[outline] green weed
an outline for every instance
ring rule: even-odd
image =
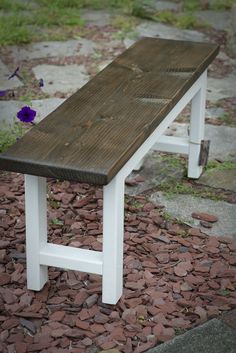
[[[76,0],[59,0],[49,1],[39,0],[36,2],[31,2],[28,7],[20,8],[17,7],[18,2],[14,0],[4,0],[3,5],[1,2],[0,19],[0,45],[24,44],[29,43],[35,40],[44,40],[46,35],[45,31],[48,35],[48,40],[55,39],[54,32],[49,31],[52,27],[57,33],[59,28],[60,39],[65,39],[70,33],[72,27],[83,27],[83,22],[80,17],[80,2]],[[62,37],[62,33],[65,35]]]
[[[194,28],[206,25],[202,23],[201,23],[190,13],[188,14],[181,14],[176,17],[175,25],[180,28],[186,29],[190,28]]]
[[[232,127],[235,127],[236,125],[236,110],[233,111],[235,112],[231,114],[225,113],[221,116],[220,115],[219,120],[223,122],[223,123]]]
[[[0,3],[0,10],[10,11],[14,11],[27,10],[28,8],[28,4],[20,3],[22,2],[17,2],[13,0],[1,0]]]
[[[224,10],[231,9],[232,5],[236,3],[236,0],[215,0],[211,1],[209,5],[210,9],[215,10]]]
[[[184,0],[183,3],[183,10],[186,11],[191,11],[189,12],[200,10],[201,8],[201,4],[199,0]]]
[[[50,6],[48,7],[44,7],[38,10],[37,11],[37,15],[34,20],[34,24],[38,26],[44,27],[59,26],[82,26],[83,22],[80,17],[80,13],[79,10],[72,8],[58,8]]]
[[[219,289],[217,293],[219,294],[219,295],[227,297],[231,295],[232,292],[230,290],[226,289],[220,289],[220,291]]]
[[[227,161],[223,162],[222,163],[215,160],[211,161],[210,160],[205,168],[205,170],[211,171],[212,170],[223,170],[236,169],[236,163],[231,161]]]
[[[125,12],[128,13],[132,13],[133,9],[136,5],[138,3],[140,3],[140,0],[82,0],[80,4],[84,7],[91,7],[96,9],[107,8],[117,8],[121,9]]]
[[[49,203],[52,208],[54,209],[58,209],[60,206],[60,202],[55,200],[49,199]]]
[[[3,131],[5,130],[0,131],[0,153],[4,152],[6,150],[13,144],[17,141],[17,138],[21,138],[29,129],[29,128],[24,126],[24,125],[16,123],[10,130]]]
[[[5,17],[3,14],[0,14],[0,44],[5,45],[11,45],[19,43],[25,44],[31,42],[32,40],[32,33],[25,23],[23,17],[18,14],[14,13]]]
[[[37,3],[38,3],[45,7],[62,9],[73,8],[81,8],[81,6],[84,1],[76,0],[49,0],[51,1],[45,0],[38,0]]]
[[[173,218],[167,211],[163,211],[161,214],[164,220],[168,222],[172,220]]]
[[[173,155],[165,155],[161,157],[162,161],[167,163],[168,165],[169,166],[175,168],[181,168],[181,167],[183,164],[182,160],[178,157]]]
[[[236,3],[236,0],[210,0],[212,1],[208,1],[208,8],[212,10],[224,10],[231,9],[232,5]],[[199,0],[183,0],[183,10],[192,12],[204,9],[203,6]]]
[[[180,328],[174,328],[175,332],[176,335],[180,335],[185,333],[187,330],[188,329]]]
[[[175,23],[176,19],[176,15],[173,12],[169,11],[160,11],[162,12],[158,12],[151,18],[155,21],[165,23],[171,24]]]
[[[169,11],[160,11],[153,14],[152,13],[148,13],[143,10],[143,12],[142,12],[135,14],[140,16],[140,17],[149,19],[158,22],[160,22],[172,25],[181,28],[185,29],[190,28],[201,27],[206,26],[206,24],[197,20],[191,12],[187,12],[185,13],[179,14]]]
[[[60,226],[64,224],[63,221],[62,221],[57,218],[53,218],[55,219],[51,219],[50,223],[51,221],[51,224],[55,225],[59,225]]]
[[[172,184],[171,182],[165,182],[161,183],[159,187],[161,191],[163,191],[165,194],[167,198],[174,198],[175,195],[180,194],[186,194],[191,195],[196,197],[209,198],[209,199],[218,201],[223,199],[224,198],[219,195],[217,195],[214,191],[207,187],[199,189],[198,189],[191,185],[185,183],[175,182],[173,180]]]

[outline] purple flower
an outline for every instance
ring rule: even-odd
[[[26,106],[25,106],[17,113],[17,117],[20,121],[28,123],[33,121],[36,115],[36,111],[31,109],[30,107]]]
[[[4,97],[6,95],[7,91],[5,90],[0,90],[0,97]]]
[[[43,87],[44,86],[44,82],[42,78],[40,78],[39,81],[39,87]]]

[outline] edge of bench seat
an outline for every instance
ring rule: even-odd
[[[101,185],[107,185],[162,121],[165,117],[206,69],[219,52],[219,46],[215,44],[171,40],[155,38],[142,38],[119,56],[110,64],[27,133],[6,151],[0,155],[0,169],[26,174],[85,182]]]

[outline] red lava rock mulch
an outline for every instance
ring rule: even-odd
[[[207,236],[199,230],[165,220],[161,210],[141,196],[135,197],[126,197],[125,211],[124,274],[124,294],[116,306],[106,305],[101,302],[101,276],[55,268],[49,268],[50,281],[40,293],[26,290],[25,255],[24,190],[22,176],[12,173],[1,173],[0,178],[0,310],[0,351],[4,353],[24,353],[29,352],[58,353],[95,353],[106,349],[115,348],[124,353],[140,353],[187,330],[236,306],[236,245],[231,238],[225,237]],[[48,180],[49,208],[49,240],[54,243],[101,251],[102,247],[102,189],[84,184]]]

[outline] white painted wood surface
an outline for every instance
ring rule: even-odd
[[[27,285],[29,289],[40,290],[48,279],[47,270],[48,266],[58,267],[98,274],[102,274],[102,302],[110,304],[116,304],[122,294],[123,284],[123,244],[124,222],[124,185],[125,179],[134,168],[140,166],[145,155],[154,146],[156,150],[189,154],[188,176],[192,178],[199,178],[202,169],[198,164],[201,142],[204,132],[204,119],[206,84],[207,73],[204,72],[155,130],[119,171],[109,184],[104,186],[103,191],[103,248],[102,252],[75,248],[47,243],[47,219],[46,196],[46,179],[41,177],[25,175],[26,217],[26,241],[27,263]],[[183,109],[192,99],[192,108],[189,138],[179,138],[163,135],[165,131]]]

